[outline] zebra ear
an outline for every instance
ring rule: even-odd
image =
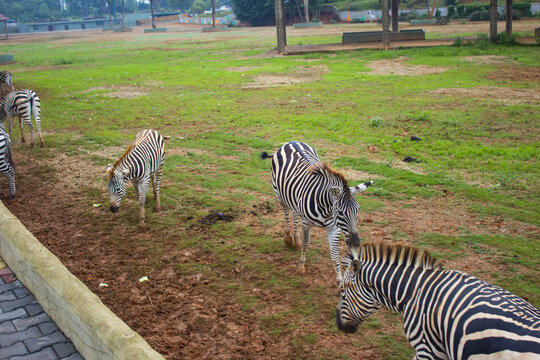
[[[330,189],[330,191],[333,202],[335,202],[339,196],[341,192],[341,189],[337,187],[334,187]]]
[[[109,181],[114,175],[114,167],[110,164],[109,163],[106,170],[106,174],[108,178]]]
[[[361,192],[367,189],[367,187],[368,187],[373,184],[373,181],[368,181],[370,182],[366,182],[353,187],[350,187],[351,194],[355,195],[356,193]]]

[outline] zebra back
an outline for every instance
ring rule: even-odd
[[[334,170],[327,164],[321,162],[316,151],[309,145],[298,142],[289,142],[278,149],[272,156],[272,181],[274,190],[278,199],[299,214],[303,219],[316,226],[323,227],[329,226],[333,220],[332,207],[333,201],[330,189],[338,189],[343,198],[357,204],[349,189],[347,182],[342,174]]]

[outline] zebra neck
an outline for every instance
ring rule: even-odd
[[[397,312],[404,313],[407,306],[416,293],[416,289],[425,277],[435,270],[421,267],[417,267],[392,264],[368,264],[362,265],[362,280],[366,285],[375,289],[379,301],[388,308]]]

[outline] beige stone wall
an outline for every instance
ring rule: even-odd
[[[68,271],[62,263],[36,239],[0,201],[0,255],[17,277],[32,293],[48,315],[54,320],[63,332],[72,342],[82,356],[87,360],[128,360],[165,359],[161,355],[151,348],[146,341],[109,310],[84,284]]]

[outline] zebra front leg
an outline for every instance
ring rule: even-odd
[[[19,114],[18,118],[19,116],[19,126],[21,134],[21,143],[25,143],[25,141],[23,129],[23,120],[21,116]]]
[[[339,248],[338,244],[340,235],[340,229],[334,226],[335,227],[327,228],[328,240],[330,250],[330,254],[333,262],[337,281],[339,285],[342,281],[341,268],[340,259]]]
[[[292,237],[290,233],[289,210],[289,209],[285,204],[280,202],[284,215],[283,232],[284,230],[284,241],[287,246],[290,247],[292,246],[292,241],[293,241]]]
[[[161,168],[158,172],[154,173],[152,184],[153,184],[153,191],[155,203],[155,211],[160,213],[161,209],[159,192],[160,186]]]
[[[299,232],[299,215],[294,211],[292,211],[292,214],[294,226],[294,239],[295,245],[297,250],[300,250],[302,246],[300,239]]]
[[[299,271],[301,274],[305,274],[305,258],[308,246],[309,246],[310,242],[310,233],[311,225],[307,224],[303,221],[302,222],[303,237],[302,244],[302,249],[301,256],[299,262]]]

